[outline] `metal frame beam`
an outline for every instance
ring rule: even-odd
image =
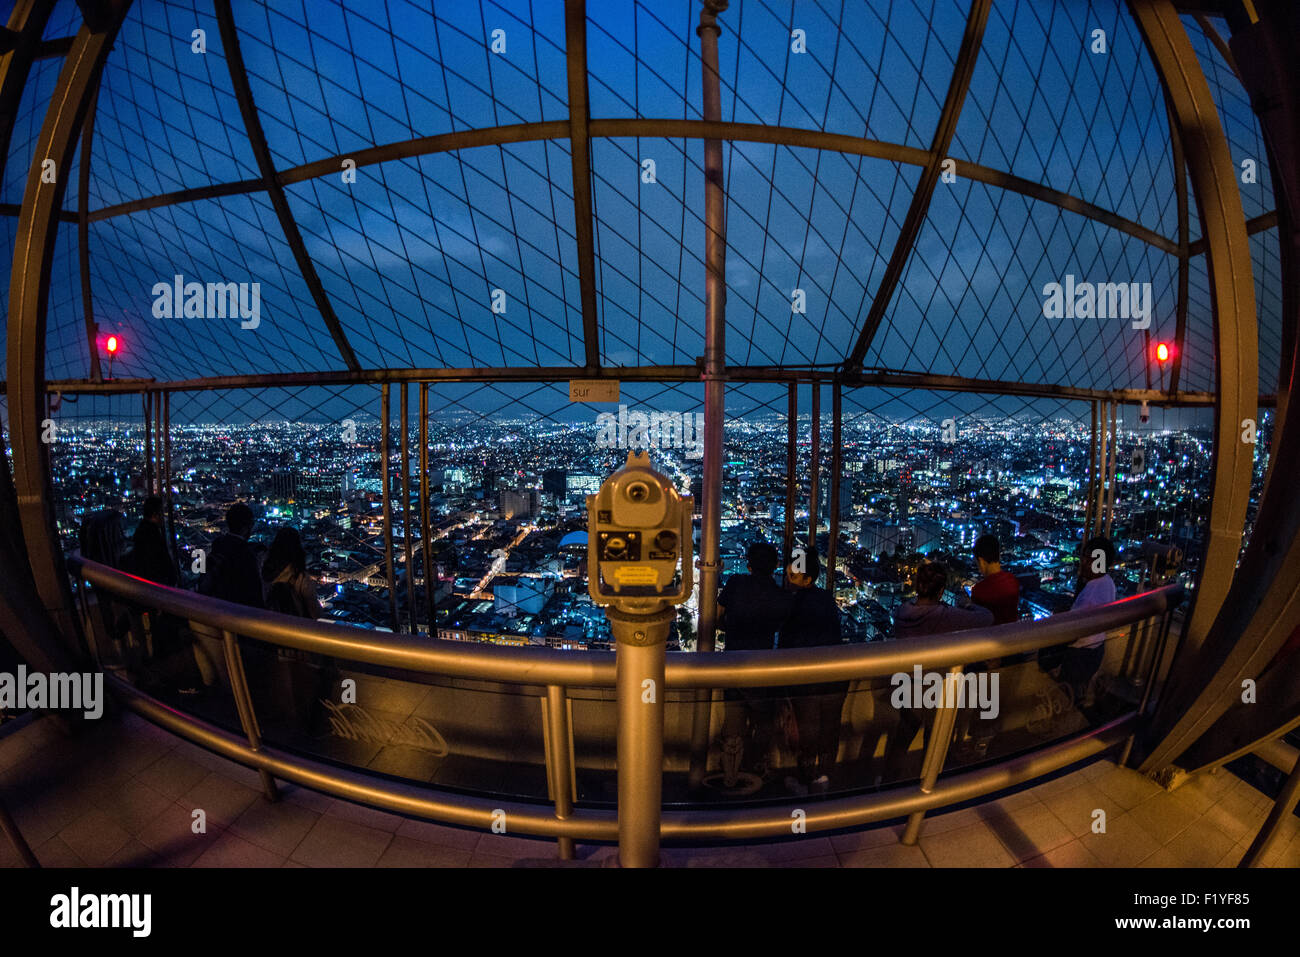
[[[78,179],[78,208],[77,213],[78,235],[78,253],[83,313],[87,341],[90,377],[95,381],[102,381],[97,340],[97,326],[94,320],[94,314],[90,272],[88,198],[95,112],[98,96],[97,87],[88,108],[82,131]]]
[[[1253,235],[1278,227],[1278,211],[1274,209],[1246,221],[1247,235]],[[1188,243],[1188,252],[1191,257],[1203,254],[1206,250],[1206,241],[1204,236]]]
[[[0,584],[0,630],[23,658],[34,668],[48,673],[70,670],[71,662],[59,640],[55,622],[42,606],[28,556],[17,492],[7,458],[0,454],[0,564],[6,571]],[[53,0],[22,0],[11,13],[7,27],[14,34],[15,46],[0,56],[0,172],[6,164],[16,112],[34,59],[40,56],[38,44],[54,6]],[[0,422],[0,438],[5,427]]]
[[[1207,262],[1214,316],[1217,390],[1212,501],[1205,543],[1205,559],[1183,648],[1190,653],[1201,645],[1226,596],[1240,551],[1251,482],[1253,447],[1241,441],[1241,421],[1257,417],[1258,375],[1258,344],[1251,256],[1234,166],[1215,103],[1181,20],[1169,0],[1128,0],[1174,113],[1208,245]]]
[[[566,0],[565,5],[568,92],[570,113],[569,129],[577,254],[582,313],[585,360],[587,371],[594,371],[600,364],[600,357],[595,274],[594,229],[590,151],[588,83],[586,45],[587,18],[585,0]]]
[[[1221,760],[1235,739],[1270,722],[1253,706],[1245,716],[1239,706],[1243,680],[1258,679],[1261,691],[1287,673],[1268,669],[1300,621],[1300,501],[1295,496],[1293,478],[1300,469],[1300,419],[1280,415],[1269,472],[1251,538],[1205,636],[1180,652],[1173,665],[1167,691],[1153,718],[1143,772],[1160,772],[1179,763],[1196,767]],[[1278,81],[1290,72],[1300,49],[1300,12],[1291,4],[1259,3],[1265,19],[1243,24],[1230,41],[1269,149],[1278,204],[1283,282],[1283,327],[1293,326],[1300,312],[1300,237],[1294,227],[1300,220],[1300,117],[1300,100],[1294,87]],[[1212,282],[1227,268],[1216,256],[1225,244],[1246,245],[1243,238],[1226,233],[1222,206],[1214,208],[1220,219],[1205,216]],[[1300,379],[1300,352],[1293,341],[1283,356],[1282,396]],[[1209,175],[1227,180],[1219,189],[1238,205],[1233,167],[1225,151],[1214,164]],[[1219,453],[1227,431],[1232,447],[1240,449],[1237,421],[1220,424]],[[1234,262],[1245,259],[1244,282],[1250,284],[1249,249],[1235,251]],[[1253,455],[1245,455],[1246,487]],[[1204,595],[1198,599],[1192,625],[1202,610]],[[1276,700],[1286,681],[1270,695]],[[1246,358],[1256,358],[1253,342]],[[1159,10],[1160,20],[1169,21],[1169,14]]]
[[[926,150],[867,138],[809,129],[723,121],[632,118],[592,119],[586,124],[589,138],[715,139],[789,146],[858,155],[906,165],[926,166],[930,155]],[[571,121],[559,120],[465,130],[378,145],[347,154],[360,167],[396,160],[487,146],[571,137]],[[1173,255],[1179,250],[1176,241],[1078,197],[1021,177],[954,157],[963,176],[1053,205],[1100,223]],[[176,191],[96,209],[88,214],[91,222],[148,209],[221,196],[255,192],[267,189],[266,181],[259,178]],[[344,157],[337,155],[286,169],[274,176],[281,187],[337,173]]]
[[[227,376],[185,380],[113,379],[98,383],[87,380],[54,380],[46,383],[47,391],[68,394],[133,394],[149,388],[181,393],[249,388],[290,388],[308,385],[339,385],[410,381],[441,382],[559,382],[586,375],[582,367],[485,367],[481,368],[391,369]],[[880,387],[1050,398],[1076,401],[1111,400],[1132,405],[1144,401],[1166,407],[1194,407],[1214,405],[1215,395],[1210,392],[1168,392],[1140,389],[1102,390],[1047,384],[971,379],[952,376],[911,373],[876,372],[845,378],[832,372],[793,367],[732,366],[728,370],[728,382],[800,383],[842,381],[846,388]],[[591,378],[635,382],[699,382],[698,366],[647,366],[632,368],[602,368]],[[1277,396],[1268,394],[1258,396],[1258,407],[1274,407]],[[0,394],[7,392],[7,384],[0,381]]]
[[[39,45],[49,17],[54,7],[54,0],[19,0],[8,19],[7,28],[16,35],[13,48],[0,55],[0,169],[7,163],[13,127],[33,61],[40,58]],[[14,206],[15,215],[19,208]]]
[[[267,192],[299,270],[346,366],[353,371],[359,369],[360,365],[350,345],[308,253],[286,197],[284,189],[277,176],[269,149],[253,99],[229,0],[213,0],[229,72],[248,138]]]
[[[1181,134],[1170,102],[1166,94],[1165,99],[1167,119],[1170,131],[1171,155],[1174,171],[1178,224],[1178,253],[1177,296],[1175,310],[1175,344],[1169,389],[1177,392],[1181,380],[1189,299],[1190,264],[1189,221],[1190,215],[1186,163]],[[1151,386],[1151,372],[1150,333],[1149,328],[1146,333],[1144,350],[1147,385]]]
[[[969,87],[991,5],[991,0],[973,0],[961,46],[955,61],[953,73],[923,172],[902,225],[882,279],[846,364],[848,370],[859,370],[886,311],[892,300],[927,214],[940,173],[940,167],[947,155]]]
[[[129,0],[106,4],[107,23],[98,33],[83,25],[64,62],[48,106],[33,156],[15,240],[9,303],[7,365],[15,491],[26,549],[39,598],[67,643],[72,646],[80,632],[65,571],[54,513],[48,446],[41,438],[47,388],[45,380],[46,321],[51,270],[60,209],[85,115],[95,93],[108,52],[129,6]],[[54,182],[47,182],[43,167],[46,160],[54,161]]]

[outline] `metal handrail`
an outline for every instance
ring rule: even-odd
[[[621,835],[616,812],[574,808],[569,777],[572,771],[564,739],[571,738],[566,699],[568,686],[614,687],[616,653],[596,652],[581,655],[553,650],[471,644],[433,638],[423,639],[310,620],[243,606],[153,583],[73,554],[68,561],[79,578],[122,599],[196,621],[222,631],[233,679],[243,674],[236,634],[317,654],[411,671],[546,686],[545,725],[551,739],[546,761],[554,809],[527,802],[505,802],[381,780],[263,745],[246,689],[234,688],[246,740],[166,705],[112,674],[107,678],[118,699],[145,718],[226,757],[257,769],[272,800],[276,777],[379,808],[464,826],[496,829],[500,815],[513,831],[557,838],[562,858],[572,858],[574,839],[607,840]],[[960,672],[962,664],[1033,651],[1157,616],[1164,618],[1182,601],[1183,587],[1175,584],[1107,605],[1064,613],[1046,621],[1022,622],[946,635],[860,646],[673,656],[665,670],[668,687],[695,688],[788,685],[872,677],[907,671],[916,666]],[[1026,755],[940,780],[956,706],[943,705],[925,751],[928,774],[919,787],[845,796],[798,810],[805,832],[863,825],[903,814],[910,818],[904,841],[915,842],[925,811],[1001,790],[1097,754],[1131,736],[1144,710],[1146,693],[1141,706],[1103,726]],[[653,827],[668,839],[749,839],[784,835],[791,824],[786,807],[668,810],[656,806]]]
[[[416,672],[517,683],[613,689],[615,682],[615,653],[566,651],[462,642],[376,631],[339,623],[317,621],[241,605],[150,582],[73,553],[68,563],[78,576],[120,598],[253,639],[326,656]],[[1041,621],[1023,621],[942,635],[867,644],[764,651],[669,655],[665,677],[669,688],[715,688],[795,685],[875,677],[910,671],[916,665],[933,670],[1041,649],[1166,613],[1182,601],[1183,585],[1173,584],[1105,605],[1062,613]]]

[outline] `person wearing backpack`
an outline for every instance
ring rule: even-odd
[[[274,695],[275,705],[294,726],[310,732],[322,714],[321,700],[329,697],[335,670],[331,660],[321,655],[277,646],[274,658],[264,658],[266,668],[277,676],[279,692]],[[265,605],[268,610],[302,618],[319,619],[324,613],[318,598],[316,582],[307,574],[305,553],[299,533],[287,525],[278,530],[272,542],[262,569],[262,577],[265,587]]]
[[[306,573],[306,555],[298,532],[291,527],[286,526],[279,529],[270,547],[261,575],[265,588],[265,608],[287,614],[315,619],[322,617],[323,610],[316,593],[316,583]]]

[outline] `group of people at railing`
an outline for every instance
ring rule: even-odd
[[[744,764],[755,778],[766,779],[773,773],[767,763],[775,736],[781,732],[797,754],[797,773],[786,777],[785,787],[796,794],[829,790],[835,765],[848,682],[828,682],[784,689],[744,688],[726,689],[722,744],[723,788],[737,788]],[[796,547],[787,558],[781,585],[776,582],[779,554],[772,544],[760,540],[746,550],[747,572],[728,578],[717,599],[725,650],[766,650],[838,645],[842,640],[839,610],[832,593],[816,583],[821,571],[817,555]],[[960,585],[953,587],[955,604],[942,601],[952,576],[944,563],[930,560],[919,565],[912,581],[917,595],[894,609],[894,639],[906,639],[1011,623],[1020,617],[1020,583],[1014,575],[1002,568],[1000,542],[990,533],[975,541],[974,554],[980,578],[968,594]],[[1038,653],[1039,668],[1058,675],[1069,686],[1073,700],[1086,707],[1091,684],[1102,663],[1106,633],[1097,633]],[[1082,562],[1073,609],[1096,606],[1116,600],[1116,585],[1109,573],[1117,553],[1105,537],[1094,537],[1085,544],[1081,554],[1099,558]],[[886,746],[884,766],[889,777],[898,775],[916,733],[925,727],[927,711],[906,707],[899,709],[899,723]],[[997,730],[996,720],[972,729],[972,710],[963,710],[955,737],[982,755]],[[998,669],[1001,659],[970,664],[967,672]]]
[[[783,784],[797,794],[829,790],[835,774],[848,680],[784,688],[729,688],[724,692],[721,755],[723,789],[740,787],[740,777],[767,782],[776,774],[768,759],[781,737],[796,765]],[[838,645],[842,642],[840,609],[831,591],[817,584],[823,570],[816,552],[794,549],[779,577],[780,555],[772,544],[757,541],[747,550],[747,573],[730,576],[717,597],[725,651],[791,649]],[[288,525],[278,529],[268,548],[249,541],[256,521],[249,506],[239,501],[227,510],[225,531],[211,545],[197,590],[202,595],[315,620],[323,614],[298,532]],[[1002,566],[997,536],[985,534],[975,542],[974,555],[979,577],[968,595],[939,560],[923,562],[911,577],[916,596],[894,608],[893,638],[901,640],[1010,623],[1020,618],[1020,581]],[[129,614],[149,632],[150,659],[170,662],[166,672],[178,693],[197,694],[221,682],[221,648],[199,623],[186,623],[164,613],[132,610]],[[113,542],[111,534],[97,544],[82,538],[85,555],[160,584],[176,585],[181,579],[164,531],[162,502],[154,496],[144,502],[142,519],[132,538],[133,547],[126,555],[95,555]],[[1038,668],[1057,675],[1070,688],[1073,701],[1085,706],[1090,683],[1101,665],[1106,634],[1098,633],[1037,653]],[[1082,561],[1074,609],[1115,601],[1117,587],[1109,574],[1116,554],[1108,539],[1097,537],[1084,544],[1082,554],[1100,559]],[[885,744],[882,778],[900,779],[919,731],[924,745],[930,712],[903,706]],[[970,708],[961,710],[954,741],[980,758],[998,732],[998,720],[974,722]],[[290,698],[318,698],[322,677],[299,678]],[[997,670],[1004,662],[998,659],[967,665],[967,672]],[[315,657],[280,648],[275,655],[323,664]],[[952,605],[943,600],[947,589],[956,596]]]
[[[261,608],[315,620],[324,614],[314,579],[308,574],[306,553],[297,530],[288,525],[278,528],[268,548],[250,541],[256,518],[248,505],[238,501],[228,509],[225,517],[226,531],[217,537],[204,558],[204,567],[196,588],[199,594],[255,608]],[[168,544],[164,524],[163,502],[153,495],[143,502],[141,521],[132,535],[132,548],[124,553],[120,524],[109,522],[88,523],[83,530],[82,554],[148,580],[173,587],[180,583],[179,567]],[[175,689],[184,694],[196,694],[218,682],[218,666],[206,644],[194,640],[182,623],[166,613],[146,613],[141,620],[147,635],[148,658],[155,661],[183,659]],[[130,625],[108,622],[109,635],[115,637]]]

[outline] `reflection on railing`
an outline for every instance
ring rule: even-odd
[[[904,840],[916,840],[923,811],[992,793],[1129,741],[1168,649],[1170,616],[1183,597],[1181,586],[1173,585],[1104,606],[944,636],[799,650],[671,655],[666,668],[663,837],[670,839],[710,840],[786,836],[911,815]],[[219,664],[202,694],[184,695],[145,665],[112,668],[109,685],[138,713],[214,751],[261,770],[269,793],[277,777],[392,811],[462,825],[560,838],[562,856],[571,856],[573,841],[616,838],[615,655],[434,640],[280,615],[170,589],[76,557],[72,558],[94,651],[106,665],[115,657],[107,622],[130,620],[126,645],[169,644],[174,658],[196,652]],[[776,725],[761,756],[767,773],[725,774],[722,734],[728,715],[723,689],[738,689],[764,713],[820,711],[838,732],[827,749],[834,769],[824,787],[811,794],[798,781],[799,744]],[[974,687],[986,679],[998,691],[996,713],[943,700],[936,709],[897,706],[897,674],[962,675]],[[1037,652],[1100,632],[1108,634],[1104,661],[1085,701],[1045,667]],[[800,830],[791,830],[792,797],[797,795]]]

